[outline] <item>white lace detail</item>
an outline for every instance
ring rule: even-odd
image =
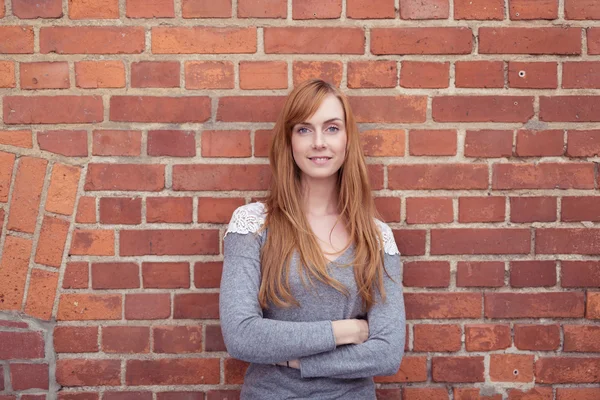
[[[376,223],[378,226],[382,234],[384,243],[384,252],[390,255],[400,254],[395,241],[392,231],[387,224],[383,222],[378,219],[375,219]]]
[[[244,234],[257,232],[264,223],[266,215],[265,214],[265,207],[263,203],[259,202],[255,202],[237,208],[232,215],[229,225],[224,237],[230,232]]]

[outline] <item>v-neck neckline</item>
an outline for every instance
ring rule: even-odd
[[[341,259],[345,257],[349,251],[353,249],[354,245],[355,244],[350,244],[346,250],[339,255],[339,256],[332,260],[330,260],[326,257],[324,256],[327,261],[327,266],[338,263]]]

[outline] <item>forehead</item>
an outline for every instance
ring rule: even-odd
[[[330,94],[325,97],[320,105],[313,115],[307,118],[305,122],[309,122],[314,124],[323,122],[334,118],[338,118],[344,121],[345,117],[343,106],[340,100],[333,94]]]

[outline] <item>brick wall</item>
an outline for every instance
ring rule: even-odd
[[[600,1],[589,0],[0,0],[0,251],[0,400],[24,399],[104,400],[237,399],[246,364],[226,356],[218,322],[218,291],[222,258],[222,236],[233,209],[265,194],[269,178],[267,151],[270,131],[286,93],[299,81],[318,76],[338,84],[349,96],[358,119],[378,208],[392,228],[403,257],[408,326],[407,353],[397,375],[376,378],[379,399],[591,400],[600,398],[600,205],[598,164],[600,141]]]

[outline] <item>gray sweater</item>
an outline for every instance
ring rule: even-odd
[[[384,279],[387,301],[383,304],[376,295],[377,302],[367,315],[361,315],[361,299],[358,295],[352,267],[338,267],[335,262],[346,263],[352,259],[354,245],[350,247],[334,261],[327,265],[329,273],[349,289],[349,297],[326,285],[314,280],[315,287],[304,288],[298,270],[299,254],[293,255],[290,272],[290,284],[292,293],[302,306],[281,308],[270,305],[269,309],[261,309],[257,297],[261,279],[260,250],[269,231],[257,232],[264,222],[264,205],[259,202],[239,207],[234,213],[224,238],[224,261],[220,292],[220,316],[223,336],[228,353],[233,357],[250,363],[244,379],[241,394],[241,400],[325,399],[376,399],[373,376],[396,374],[403,356],[405,339],[405,315],[401,281],[401,261],[391,230],[385,223],[376,220],[384,236],[384,266],[395,282],[384,273]],[[369,324],[369,339],[361,344],[336,346],[331,321],[352,318],[366,318]],[[277,362],[300,359],[300,370],[276,365]]]

